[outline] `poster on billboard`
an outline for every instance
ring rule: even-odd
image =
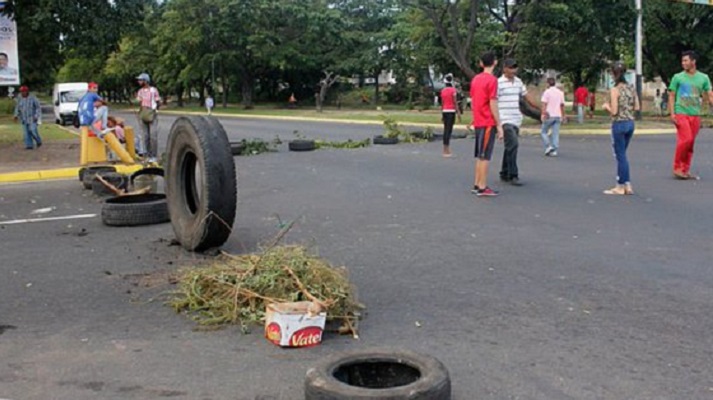
[[[19,85],[20,81],[16,25],[15,21],[5,15],[0,14],[0,86]]]

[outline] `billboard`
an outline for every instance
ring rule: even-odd
[[[6,15],[0,14],[0,86],[19,85],[20,81],[16,22]],[[0,1],[0,7],[4,6],[4,2]]]

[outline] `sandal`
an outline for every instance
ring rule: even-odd
[[[604,194],[613,195],[623,195],[627,194],[625,188],[621,186],[615,186],[615,187],[603,191]]]
[[[633,195],[634,193],[632,186],[630,183],[626,183],[625,186],[625,194],[628,195]]]

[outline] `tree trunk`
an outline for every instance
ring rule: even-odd
[[[178,107],[184,107],[183,96],[183,86],[181,83],[177,83],[175,90],[177,99],[177,103]]]
[[[227,109],[228,103],[229,82],[228,79],[223,73],[221,77],[222,97],[222,107]]]
[[[250,74],[244,73],[242,78],[241,87],[241,93],[242,97],[241,99],[241,103],[244,109],[251,109],[254,107],[253,100],[254,86],[254,82]]]
[[[375,92],[374,99],[372,103],[376,106],[379,102],[379,77],[380,71],[376,71],[378,72],[375,75]]]

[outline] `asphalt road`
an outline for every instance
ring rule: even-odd
[[[521,151],[522,187],[502,186],[495,179],[502,148],[498,143],[490,178],[503,194],[495,199],[476,198],[468,192],[472,183],[472,140],[454,141],[455,159],[442,159],[437,143],[295,153],[284,151],[237,159],[239,205],[235,230],[224,249],[237,253],[252,251],[278,233],[280,222],[298,220],[285,241],[308,244],[336,265],[346,265],[369,312],[361,326],[361,340],[327,335],[321,347],[284,351],[263,340],[259,327],[245,336],[236,327],[214,332],[194,331],[194,324],[165,306],[160,295],[171,286],[154,286],[161,274],[202,258],[169,244],[173,236],[170,224],[135,229],[102,227],[99,218],[0,226],[0,398],[17,399],[301,399],[304,373],[314,361],[332,352],[379,346],[406,348],[431,354],[444,362],[452,375],[454,399],[713,399],[713,272],[711,268],[713,228],[710,204],[713,192],[713,137],[709,129],[698,137],[694,167],[702,181],[676,181],[670,177],[673,136],[636,136],[630,149],[635,196],[607,197],[600,192],[613,184],[614,166],[608,137],[563,137],[559,158],[543,158],[537,137],[523,137]],[[99,213],[100,203],[73,181],[0,186],[0,221],[32,217],[32,209],[57,207],[41,217]],[[296,128],[309,137],[325,131],[337,137],[369,136],[378,127],[319,125],[229,119],[225,124],[231,138],[280,135]]]

